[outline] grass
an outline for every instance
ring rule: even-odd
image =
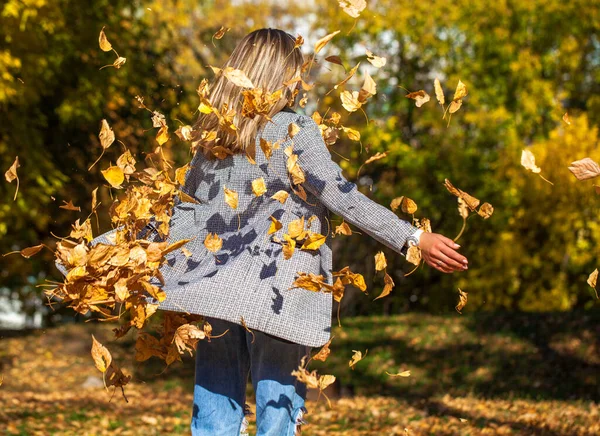
[[[332,409],[312,391],[307,404],[305,435],[351,434],[356,435],[472,435],[495,434],[588,435],[600,433],[600,314],[586,313],[560,314],[493,314],[436,316],[421,314],[344,319],[342,328],[335,328],[331,354],[326,362],[312,361],[309,368],[337,376],[337,382],[325,391],[332,400]],[[0,425],[6,435],[86,435],[189,434],[194,370],[192,357],[183,355],[183,361],[165,370],[162,362],[152,359],[141,364],[134,361],[133,339],[130,335],[112,343],[112,325],[87,323],[6,335],[0,339],[0,373],[4,378],[0,391]],[[129,401],[125,403],[118,390],[114,395],[100,387],[84,387],[89,378],[101,378],[90,357],[91,334],[111,349],[114,360],[134,377],[125,390]],[[351,370],[348,364],[354,350],[367,351],[366,357]],[[410,369],[411,377],[391,377],[385,372],[396,373]]]

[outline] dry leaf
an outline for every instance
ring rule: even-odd
[[[160,146],[161,146],[168,141],[169,137],[168,132],[168,127],[165,123],[164,125],[162,125],[158,132],[156,136],[156,140]]]
[[[600,166],[596,162],[591,159],[586,157],[586,158],[576,161],[572,162],[568,168],[575,176],[579,180],[585,180],[594,178],[600,176]]]
[[[335,234],[339,234],[348,235],[346,236],[352,235],[352,231],[350,227],[347,223],[343,222],[340,225],[336,226],[335,233]]]
[[[385,297],[391,293],[395,285],[392,278],[389,274],[386,273],[384,277],[384,288],[381,294],[373,300],[376,300]],[[420,249],[419,251],[419,263],[420,261]],[[418,248],[416,247],[410,247],[413,248]],[[407,254],[407,258],[408,260],[408,256]]]
[[[286,201],[289,195],[289,193],[288,192],[284,190],[279,190],[281,191],[276,192],[271,198],[278,201],[282,204],[284,204]]]
[[[244,71],[230,67],[226,67],[222,71],[226,78],[234,84],[234,85],[245,88],[254,88],[254,84],[252,82],[247,76]]]
[[[326,61],[331,63],[338,64],[338,65],[343,66],[343,65],[342,61],[340,57],[335,55],[333,56],[329,56],[325,58]]]
[[[401,203],[401,210],[405,213],[413,215],[417,210],[417,204],[411,199],[407,197],[404,197],[403,201]]]
[[[459,296],[459,301],[455,308],[456,308],[457,312],[461,314],[461,310],[464,308],[467,303],[467,298],[468,294],[460,289],[461,288],[458,288]]]
[[[441,86],[441,84],[438,78],[435,78],[434,83],[434,87],[436,98],[439,103],[442,107],[445,103],[445,99],[444,92]]]
[[[184,125],[186,126],[180,126],[175,132],[176,135],[183,141],[191,141],[192,137],[193,127],[189,125]]]
[[[360,141],[361,135],[360,137],[360,132],[354,129],[341,126],[340,128],[348,135],[349,139],[353,140],[354,141]]]
[[[317,360],[325,362],[328,356],[330,355],[331,351],[329,347],[331,344],[333,338],[331,338],[321,349],[321,350],[312,357],[312,360]]]
[[[371,51],[367,49],[366,52],[367,56],[367,60],[374,66],[377,68],[381,68],[382,67],[386,64],[386,59],[385,57],[381,57],[374,55]]]
[[[213,38],[219,40],[224,36],[226,32],[230,30],[230,28],[228,27],[221,26],[221,27],[213,36]]]
[[[267,190],[264,179],[262,177],[257,179],[256,179],[251,182],[252,190],[255,196],[259,197],[263,195]]]
[[[571,125],[571,123],[568,113],[566,112],[563,116],[562,118],[563,120],[567,125]]]
[[[288,134],[290,138],[292,138],[300,131],[300,127],[296,124],[294,123],[290,123],[288,127]]]
[[[123,171],[120,167],[116,166],[111,166],[105,170],[102,170],[101,172],[106,180],[107,180],[112,187],[116,188],[120,188],[125,178]]]
[[[117,69],[120,69],[126,62],[126,58],[124,57],[119,57],[114,61],[115,62],[111,65]]]
[[[62,208],[67,210],[76,211],[81,211],[81,208],[76,206],[72,203],[72,200],[69,200],[69,202],[67,202],[63,200],[64,205],[59,206],[59,208]]]
[[[396,374],[392,374],[386,371],[386,374],[392,377],[409,377],[411,374],[410,370],[406,370]]]
[[[112,357],[108,349],[95,339],[94,335],[92,333],[92,340],[93,340],[91,352],[96,368],[103,373],[107,371],[112,362]]]
[[[346,13],[350,16],[354,18],[358,18],[360,14],[366,7],[366,0],[338,0],[339,4]]]
[[[282,228],[282,223],[274,217],[273,216],[269,216],[272,221],[268,231],[268,234],[272,234],[276,232]]]
[[[316,233],[311,233],[306,239],[303,244],[301,248],[307,250],[318,250],[326,241],[326,236]]]
[[[38,253],[44,247],[44,243],[39,245],[25,248],[21,250],[20,249],[20,254],[25,258],[29,258],[34,255]]]
[[[454,195],[460,198],[464,201],[471,211],[475,211],[480,204],[480,200],[459,189],[454,187],[451,182],[446,178],[444,184],[448,191]]]
[[[353,112],[359,109],[363,105],[359,100],[359,92],[355,91],[351,92],[344,90],[340,95],[341,102],[343,107],[349,112]]]
[[[597,281],[599,273],[598,269],[596,268],[589,276],[587,280],[587,282],[594,290],[596,294],[596,298],[598,299],[599,298],[597,290]]]
[[[376,271],[380,271],[384,270],[387,266],[387,262],[384,253],[381,251],[375,255],[375,267]]]
[[[494,210],[493,206],[489,203],[485,202],[487,203],[482,204],[478,211],[477,212],[479,215],[485,219],[488,219],[492,215]]]
[[[99,35],[99,45],[101,49],[102,50],[106,52],[112,50],[112,46],[108,40],[105,34],[104,30],[105,26],[101,29],[101,31]]]
[[[210,252],[215,253],[219,251],[222,247],[223,242],[221,238],[215,233],[208,233],[204,241],[205,246]]]
[[[410,99],[414,99],[416,107],[420,107],[427,102],[430,101],[430,96],[423,90],[419,90],[419,91],[409,93],[409,94],[405,95],[405,97]]]
[[[237,209],[238,205],[238,193],[235,191],[224,187],[225,202],[233,209]]]
[[[400,206],[402,203],[404,199],[404,196],[400,196],[395,198],[391,201],[390,206],[393,211],[396,211]]]
[[[19,187],[19,179],[17,174],[17,170],[20,166],[18,159],[18,155],[15,159],[15,160],[11,166],[5,173],[5,178],[10,184],[13,180],[17,179],[17,185],[13,201],[16,200],[17,195]]]
[[[333,37],[339,33],[340,33],[340,30],[333,32],[318,40],[315,44],[315,54],[318,54]]]
[[[356,350],[352,350],[354,354],[349,362],[349,366],[353,371],[355,366],[359,361],[361,361],[367,355],[368,349],[366,349],[364,356],[361,351]]]
[[[411,263],[415,265],[419,265],[421,261],[422,257],[420,248],[416,246],[410,246],[407,251],[406,260]]]

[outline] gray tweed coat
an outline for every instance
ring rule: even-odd
[[[242,319],[248,327],[300,344],[315,347],[323,345],[330,337],[332,299],[331,294],[291,287],[298,272],[321,274],[332,284],[332,261],[331,236],[317,251],[296,250],[290,259],[284,260],[281,243],[273,241],[273,235],[281,240],[289,222],[304,216],[306,220],[314,215],[310,230],[330,236],[329,210],[398,253],[417,228],[359,192],[356,185],[345,179],[339,166],[333,161],[316,124],[310,117],[285,110],[274,115],[271,122],[266,124],[256,142],[256,164],[251,164],[242,153],[222,160],[206,160],[200,151],[192,159],[183,190],[198,200],[200,204],[175,201],[168,241],[195,238],[185,246],[193,254],[188,258],[179,249],[168,254],[166,263],[161,269],[165,279],[166,299],[159,304],[159,309],[199,314],[240,324]],[[291,191],[284,150],[291,143],[306,177],[303,185],[308,195],[307,203]],[[216,253],[209,252],[204,245],[204,239],[209,232],[218,234],[223,241],[222,249]],[[268,161],[259,145],[260,137],[272,142],[283,141]],[[234,210],[225,202],[224,187],[238,192],[239,198],[238,209]],[[265,182],[268,191],[258,198],[252,193],[251,182],[261,176]],[[272,235],[268,235],[272,215],[283,224],[283,228]],[[290,193],[284,205],[270,197],[280,189]],[[301,129],[291,140],[287,134],[290,123],[296,123]],[[92,243],[106,242],[109,232],[95,239]]]

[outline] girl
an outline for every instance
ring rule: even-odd
[[[317,249],[300,249],[307,236],[304,230],[323,235],[329,235],[329,210],[400,254],[410,244],[418,245],[427,264],[445,273],[467,269],[467,259],[456,252],[458,245],[442,235],[423,232],[365,196],[343,176],[341,168],[333,161],[315,121],[288,108],[294,98],[304,60],[291,35],[277,29],[260,29],[249,34],[239,43],[224,66],[243,71],[255,87],[275,96],[269,111],[262,115],[248,115],[248,89],[236,85],[221,71],[210,89],[209,102],[219,112],[201,113],[195,127],[197,148],[183,190],[198,200],[199,204],[179,202],[174,210],[169,239],[194,238],[186,246],[192,254],[189,258],[178,251],[171,253],[164,271],[167,299],[160,304],[160,309],[196,313],[206,316],[216,333],[229,330],[223,338],[198,342],[192,424],[192,435],[238,435],[245,427],[244,409],[247,378],[250,373],[256,397],[256,416],[259,435],[293,435],[298,430],[304,408],[306,388],[291,375],[312,348],[322,346],[330,337],[332,299],[331,293],[315,292],[292,286],[299,273],[322,275],[327,283],[333,284],[331,238]],[[203,244],[208,234],[217,235],[223,242],[217,253],[210,253]],[[217,131],[217,138],[204,134]]]

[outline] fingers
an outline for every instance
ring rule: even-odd
[[[442,272],[447,273],[452,273],[455,271],[452,269],[447,267],[445,263],[441,261],[429,261],[428,264],[434,268]]]
[[[460,246],[460,245],[456,243],[451,239],[447,237],[440,234],[440,238],[445,245],[455,250],[461,247]]]
[[[445,246],[441,246],[440,251],[445,258],[440,259],[445,262],[456,267],[461,268],[468,265],[467,258],[454,250]]]

